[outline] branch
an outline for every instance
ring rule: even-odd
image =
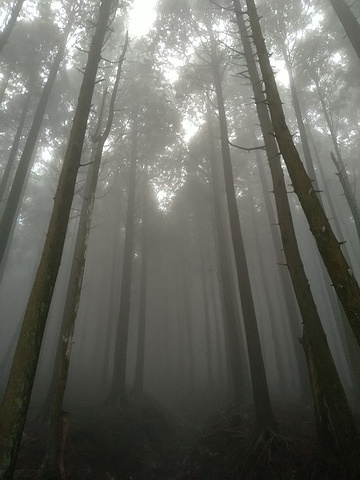
[[[237,148],[241,150],[247,151],[249,154],[251,151],[258,150],[265,150],[265,146],[264,145],[255,147],[244,147],[233,144],[232,142],[228,140],[229,145],[233,147]]]

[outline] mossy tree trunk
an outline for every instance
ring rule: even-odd
[[[102,48],[113,6],[113,0],[101,0],[98,19],[88,56],[68,144],[56,194],[52,213],[43,252],[25,313],[22,327],[13,362],[9,380],[1,408],[0,417],[0,479],[5,480],[12,480],[29,403],[47,317],[56,280],[60,265],[75,187],[88,120],[98,67],[101,57]]]
[[[272,130],[265,104],[261,88],[261,84],[249,42],[250,51],[247,56],[248,65],[254,90],[259,116],[263,121],[264,138],[267,146],[272,149],[268,153],[274,188],[275,197],[286,259],[304,324],[304,333],[302,342],[307,359],[313,395],[319,434],[325,445],[337,448],[340,452],[348,469],[351,478],[357,479],[360,471],[359,440],[355,425],[343,388],[333,361],[304,269],[300,255],[291,216],[283,174],[279,157],[274,151],[276,145],[270,145]],[[264,43],[255,5],[252,0],[247,0],[248,11],[255,43],[258,49],[259,56],[262,60],[265,55],[269,61]],[[284,122],[281,129],[275,129],[275,123],[272,115],[276,137],[281,148],[279,137],[284,130],[288,132],[283,115],[279,118]],[[240,2],[234,1],[237,16],[241,15]],[[239,22],[240,31],[244,31],[245,24]],[[309,192],[317,202],[321,206],[315,193]],[[266,92],[269,98],[269,89],[266,83]],[[311,180],[307,177],[307,184],[311,184]],[[257,44],[260,36],[262,43]],[[268,67],[273,75],[269,62]],[[299,156],[297,161],[302,165]],[[269,87],[274,87],[271,81]],[[269,77],[271,74],[265,69]],[[281,101],[277,108],[281,108]],[[271,114],[271,103],[269,104]]]
[[[51,390],[50,419],[50,431],[45,458],[41,468],[39,478],[64,478],[64,467],[62,463],[62,453],[64,446],[64,427],[68,422],[68,417],[63,411],[62,407],[67,381],[76,318],[80,301],[88,241],[101,161],[103,153],[104,145],[110,133],[113,121],[117,92],[123,63],[128,43],[128,37],[126,36],[125,44],[118,63],[117,73],[110,101],[108,116],[104,132],[100,134],[104,106],[106,95],[105,90],[102,107],[100,110],[97,130],[93,136],[96,143],[94,156],[88,171],[75,245],[63,316],[53,374]]]
[[[297,195],[308,222],[311,231],[315,239],[320,253],[341,303],[358,342],[360,345],[360,289],[358,284],[335,236],[310,179],[305,170],[286,122],[281,101],[260,25],[254,0],[247,0],[247,11],[249,16],[256,48],[265,86],[266,97],[275,134],[279,147],[290,176],[294,190]]]

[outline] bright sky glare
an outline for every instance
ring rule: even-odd
[[[129,25],[129,29],[130,37],[139,37],[147,34],[156,18],[156,13],[155,9],[157,0],[134,0],[133,5],[130,11]]]

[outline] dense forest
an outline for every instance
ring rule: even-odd
[[[360,480],[360,216],[359,196],[360,106],[360,0],[0,0],[0,480],[151,480]]]

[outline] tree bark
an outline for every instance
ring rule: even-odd
[[[323,260],[338,296],[343,306],[349,322],[360,346],[360,288],[344,256],[339,243],[334,234],[309,177],[305,170],[286,123],[281,101],[270,62],[264,39],[262,33],[254,1],[247,0],[248,13],[250,20],[266,91],[266,95],[275,134],[280,150],[288,170],[294,190],[298,197]]]
[[[47,317],[60,264],[80,161],[96,78],[99,63],[101,59],[101,52],[113,4],[113,0],[103,0],[100,5],[98,21],[89,52],[69,140],[54,202],[53,210],[41,259],[27,306],[9,380],[1,408],[0,433],[0,479],[9,480],[13,477],[15,463],[27,412]]]

